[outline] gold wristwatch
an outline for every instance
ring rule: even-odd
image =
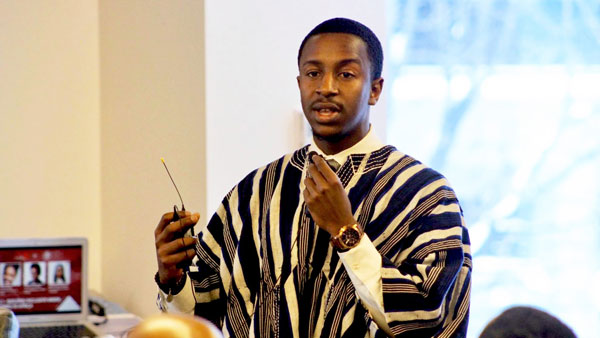
[[[353,223],[355,224],[346,225],[341,228],[335,237],[334,235],[330,240],[333,247],[340,251],[346,251],[355,247],[358,245],[364,233],[358,224],[359,223]]]

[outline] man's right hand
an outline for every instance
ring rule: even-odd
[[[157,258],[160,283],[166,285],[172,285],[178,282],[182,277],[184,273],[183,266],[191,264],[195,251],[196,238],[192,237],[184,237],[185,232],[196,224],[200,217],[199,213],[192,214],[188,211],[181,211],[178,213],[181,219],[172,223],[174,213],[170,212],[163,215],[155,230],[155,243]]]

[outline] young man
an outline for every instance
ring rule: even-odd
[[[33,263],[30,268],[31,278],[31,279],[28,283],[28,285],[41,285],[44,283],[39,279],[41,271],[40,265],[37,263]]]
[[[471,263],[468,237],[457,198],[443,177],[414,159],[381,142],[370,130],[368,106],[376,104],[382,90],[382,48],[377,38],[366,26],[351,20],[338,18],[326,21],[314,28],[302,42],[298,57],[299,74],[297,78],[304,112],[313,132],[313,143],[252,172],[230,191],[209,223],[199,234],[197,239],[181,237],[181,233],[196,223],[200,215],[186,213],[181,221],[172,222],[173,213],[164,214],[155,231],[158,265],[156,280],[160,288],[158,304],[162,310],[188,312],[210,319],[228,336],[337,337],[394,336],[419,337],[465,337],[468,319]],[[194,259],[187,277],[182,266]]]

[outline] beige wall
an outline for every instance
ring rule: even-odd
[[[68,0],[62,1],[36,1],[2,0],[0,4],[0,211],[1,216],[0,237],[84,236],[90,239],[90,288],[99,289],[101,276],[100,191],[100,129],[97,4],[93,1]]]
[[[101,67],[102,210],[103,266],[102,292],[105,296],[137,314],[146,315],[157,312],[155,304],[156,288],[153,278],[156,269],[153,230],[163,212],[169,211],[179,200],[159,158],[164,157],[189,209],[204,212],[205,180],[205,165],[203,7],[203,1],[186,1],[108,0],[99,2]]]

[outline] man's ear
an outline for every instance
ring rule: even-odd
[[[300,75],[299,75],[296,77],[297,81],[298,87],[300,87]]]
[[[370,93],[369,102],[368,100],[369,105],[375,105],[377,102],[382,92],[382,91],[384,80],[381,76],[380,78],[373,80],[371,84],[371,89]]]

